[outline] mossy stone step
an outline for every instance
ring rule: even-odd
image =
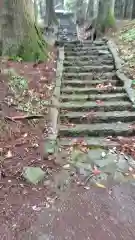
[[[118,111],[104,112],[98,111],[100,112],[96,112],[92,113],[95,115],[91,115],[93,114],[89,112],[70,112],[62,113],[60,114],[60,118],[62,121],[66,119],[67,120],[71,123],[91,123],[106,122],[110,122],[114,121],[119,122],[117,121],[124,122],[130,122],[135,120],[135,112],[127,111]]]
[[[67,73],[68,72],[63,73],[63,78],[74,79],[82,79],[89,80],[91,78],[92,80],[94,76],[94,79],[99,79],[97,78],[104,79],[116,79],[116,77],[115,72],[111,71],[113,72],[105,72],[101,74],[99,73],[97,73],[97,76],[93,70],[93,74],[92,72],[88,73],[73,73],[75,72]]]
[[[66,51],[65,54],[65,56],[77,56],[88,55],[86,56],[94,55],[98,55],[96,56],[103,55],[108,55],[106,56],[111,57],[112,56],[110,52],[109,51],[105,51],[101,50],[103,51],[99,50],[89,50],[89,49],[86,51],[82,50],[77,52],[70,51]]]
[[[92,50],[109,50],[107,45],[95,46],[97,45],[93,46],[90,45],[88,46],[83,45],[84,46],[67,46],[65,47],[65,51],[70,51],[77,52],[83,50],[83,51]]]
[[[110,83],[114,86],[118,85],[121,86],[123,85],[122,81],[121,83],[120,80],[101,80],[103,79],[99,80],[86,80],[74,79],[70,80],[66,79],[63,79],[62,84],[62,85],[67,86],[73,86],[77,87],[76,86],[78,87],[87,86],[85,87],[90,86],[97,86],[99,84],[106,84]]]
[[[106,65],[98,66],[92,65],[90,66],[84,66],[78,67],[80,66],[74,66],[66,67],[64,68],[64,72],[69,72],[67,73],[71,72],[75,72],[80,73],[85,72],[83,73],[94,71],[98,72],[105,71],[110,71],[114,70],[114,65]]]
[[[87,88],[83,87],[85,88],[73,87],[67,86],[69,87],[62,87],[61,89],[61,93],[77,93],[75,94],[85,93],[90,94],[95,93],[99,94],[97,93],[106,93],[104,94],[109,93],[125,93],[125,91],[124,87],[118,87],[110,89],[110,92],[109,90],[105,91],[104,89],[98,89],[94,87],[85,87]]]
[[[83,140],[86,145],[92,149],[96,149],[100,147],[103,148],[107,148],[109,149],[114,147],[118,147],[120,145],[119,142],[115,141],[112,141],[103,137],[82,137],[81,139]],[[73,137],[65,137],[67,138],[62,137],[58,139],[59,143],[59,146],[61,146],[67,147],[71,146],[76,142],[80,140],[80,139],[78,136],[77,138]]]
[[[75,66],[73,65],[80,66],[88,66],[93,64],[94,65],[100,65],[98,64],[107,65],[112,65],[113,64],[113,60],[110,60],[106,59],[108,60],[101,59],[97,59],[85,61],[79,61],[75,59],[76,60],[70,61],[72,60],[69,61],[65,60],[64,62],[64,66],[69,66],[67,67],[71,66]]]
[[[73,111],[85,111],[90,110],[101,111],[101,107],[103,111],[116,111],[132,110],[132,106],[130,102],[126,101],[107,101],[101,104],[98,104],[94,101],[86,102],[86,101],[79,103],[81,102],[74,102],[76,101],[70,102],[72,101],[68,102],[60,103],[61,110],[62,109]],[[83,112],[82,113],[83,115]]]
[[[62,94],[61,97],[60,97],[63,102],[70,101],[79,101],[80,104],[82,100],[94,100],[92,101],[100,100],[105,101],[116,100],[114,101],[123,100],[129,100],[128,95],[125,93],[113,93],[115,94],[111,93],[113,94],[89,94],[91,95],[87,94]]]
[[[130,127],[130,124],[132,123],[123,123],[116,122],[112,123],[105,123],[87,124],[75,124],[74,126],[64,125],[60,125],[59,128],[59,136],[64,137],[76,137],[93,136],[97,137],[116,136],[126,136],[126,137],[135,135],[135,129]]]
[[[83,41],[83,43],[82,43],[79,41],[74,42],[76,41],[72,42],[74,41],[71,42],[71,41],[67,43],[66,41],[64,45],[65,47],[74,46],[106,46],[106,45],[105,41],[99,40],[93,42],[88,40],[87,41]]]
[[[97,61],[102,60],[112,60],[113,61],[112,55],[110,54],[108,55],[102,55],[96,56],[98,55],[85,56],[87,55],[81,56],[82,55],[74,56],[65,56],[65,60],[68,61],[89,61],[91,59],[92,60],[99,60]],[[98,59],[97,58],[98,56]]]

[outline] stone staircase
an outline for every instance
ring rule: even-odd
[[[83,139],[89,146],[104,146],[113,145],[115,143],[106,138],[110,136],[115,137],[120,136],[129,137],[135,135],[135,129],[131,127],[135,119],[135,112],[124,87],[123,81],[117,78],[112,55],[108,48],[107,42],[104,40],[99,40],[92,43],[89,41],[85,41],[81,44],[79,41],[65,42],[64,47],[65,51],[64,66],[61,89],[59,121],[59,136],[58,136],[60,145],[65,146],[71,145],[75,139]]]

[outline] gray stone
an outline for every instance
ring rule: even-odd
[[[70,158],[72,163],[79,162],[77,161],[82,162],[86,162],[88,160],[88,156],[87,153],[83,153],[82,151],[77,149],[73,149],[72,154],[71,152],[71,157]]]
[[[70,137],[75,136],[73,137],[82,136],[105,136],[103,137],[110,135],[108,136],[113,135],[118,136],[122,135],[129,136],[134,133],[134,129],[133,128],[129,128],[129,123],[122,123],[117,122],[113,123],[105,123],[87,124],[77,124],[74,126],[69,128],[69,126],[61,125],[60,128],[60,132],[61,136],[66,136]]]
[[[128,172],[129,166],[129,165],[126,159],[125,160],[123,155],[119,155],[119,159],[117,165],[118,169],[122,172],[126,172],[124,173]]]
[[[24,167],[23,170],[23,177],[29,182],[33,184],[37,184],[42,180],[44,179],[45,173],[40,167]]]
[[[125,182],[126,180],[126,179],[122,173],[117,171],[114,173],[114,180],[117,182]]]
[[[54,139],[55,140],[51,139],[46,139],[44,143],[44,156],[46,156],[50,154],[53,154],[55,150],[56,144],[56,140]]]
[[[81,174],[82,175],[87,176],[91,173],[89,172],[92,172],[92,167],[90,163],[85,163],[77,162],[75,165],[75,167],[77,171],[77,173]]]
[[[81,105],[79,101],[78,102],[76,101],[69,101],[71,102],[66,102],[65,104],[65,102],[60,104],[61,108],[63,108],[69,110],[75,111],[77,108],[77,111],[81,110],[85,111],[90,109],[93,110],[100,110],[102,106],[102,110],[109,111],[109,110],[116,111],[120,111],[122,107],[123,111],[125,110],[129,110],[127,109],[131,108],[131,103],[127,101],[111,101],[105,102],[105,103],[101,105],[102,104],[98,104],[94,101],[89,101],[81,102]]]

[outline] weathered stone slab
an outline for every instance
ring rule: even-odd
[[[105,123],[87,124],[75,124],[75,125],[71,127],[63,125],[60,125],[59,132],[61,135],[62,136],[66,137],[67,136],[72,136],[76,137],[78,136],[82,137],[87,136],[108,136],[121,136],[119,135],[128,136],[133,136],[135,133],[135,129],[130,127],[129,123],[123,123],[116,122],[112,123]]]

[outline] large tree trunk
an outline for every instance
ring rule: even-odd
[[[100,32],[105,33],[106,29],[108,29],[114,27],[115,23],[114,12],[114,4],[113,0],[99,0],[98,11],[98,13],[96,21],[96,26],[97,32]]]
[[[44,60],[46,57],[45,51],[46,47],[46,45],[36,25],[35,24],[34,13],[34,9],[33,2],[30,0],[5,0],[7,1],[2,0],[3,4],[1,9],[0,10],[1,22],[0,20],[1,30],[2,51],[2,55],[11,56],[19,56],[23,59],[29,61],[37,60],[40,59]]]

